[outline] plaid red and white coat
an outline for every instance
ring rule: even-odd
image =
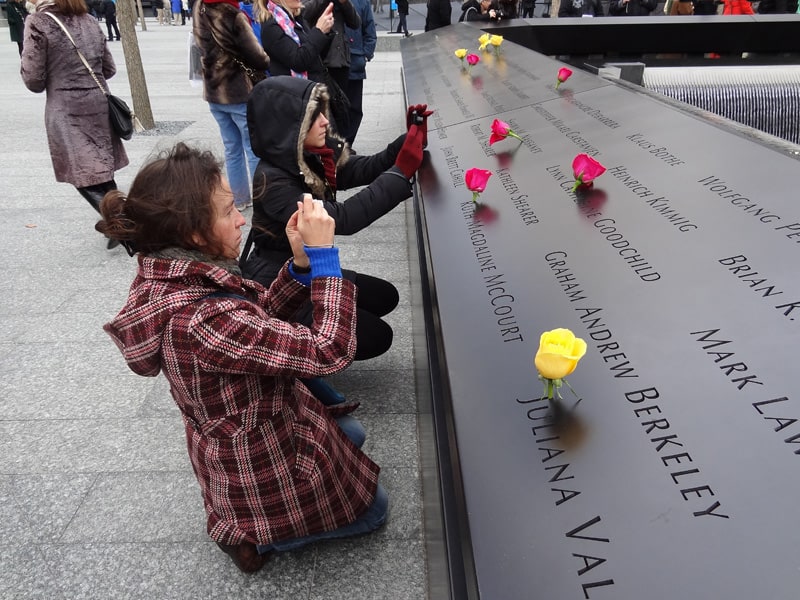
[[[286,321],[309,295],[309,289],[294,280],[285,266],[270,289],[232,274],[221,267],[198,261],[142,257],[124,309],[103,328],[112,336],[133,372],[146,376],[165,375],[184,419],[189,455],[203,495],[210,538],[225,544],[248,542],[264,544],[330,530],[351,523],[373,503],[380,468],[350,442],[332,418],[339,414],[319,403],[297,378],[330,375],[350,365],[355,352],[355,287],[351,282],[335,277],[315,278],[310,289],[314,319],[310,328]],[[227,292],[249,298],[206,297],[215,292]]]

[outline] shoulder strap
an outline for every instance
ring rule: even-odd
[[[247,237],[243,251],[240,255],[239,262],[239,267],[243,272],[252,247],[254,242],[254,229],[251,227]]]
[[[100,82],[95,73],[90,66],[88,62],[77,46],[72,36],[63,23],[51,12],[45,11],[45,13],[55,21],[64,32],[67,37],[72,44],[82,62],[102,92],[106,95],[109,93]]]

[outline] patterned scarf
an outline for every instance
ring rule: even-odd
[[[335,192],[337,188],[336,183],[336,168],[333,156],[334,154],[333,149],[326,147],[316,148],[307,149],[307,151],[318,156],[323,164],[325,174],[325,178],[327,183],[333,192]]]
[[[296,23],[284,8],[276,4],[271,0],[267,4],[267,8],[283,31],[288,36],[299,46],[301,45],[300,39],[294,27]],[[307,79],[307,71],[300,72],[296,72],[290,69],[291,76],[299,78]],[[301,23],[296,24],[302,28]]]

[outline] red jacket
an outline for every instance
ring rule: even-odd
[[[724,6],[723,15],[750,15],[755,14],[753,9],[749,0],[724,0]]]
[[[191,260],[139,257],[139,271],[131,287],[127,303],[115,319],[104,327],[120,348],[130,368],[139,375],[154,376],[163,371],[184,419],[189,455],[204,501],[210,538],[229,545],[245,541],[261,544],[332,530],[352,522],[373,503],[380,468],[350,442],[333,420],[333,413],[318,402],[297,378],[330,375],[350,365],[355,352],[355,287],[351,282],[335,277],[315,278],[310,289],[314,320],[310,329],[286,321],[309,296],[309,289],[294,281],[285,265],[270,289],[232,274],[220,266]],[[220,291],[244,296],[250,300],[207,295]]]

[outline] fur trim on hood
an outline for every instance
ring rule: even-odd
[[[325,85],[304,79],[286,76],[270,77],[256,85],[248,101],[247,119],[253,153],[272,167],[276,167],[294,175],[300,173],[316,198],[324,198],[326,182],[309,167],[305,157],[303,142],[312,124],[312,117],[319,108],[331,120],[329,109],[330,98]],[[337,157],[337,168],[349,159],[349,151],[343,139],[329,128],[326,145],[333,147],[341,147],[342,151]]]

